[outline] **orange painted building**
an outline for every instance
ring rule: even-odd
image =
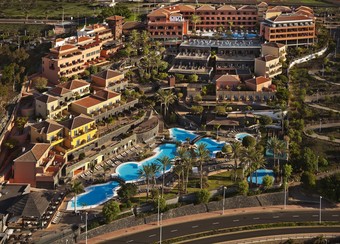
[[[260,31],[260,35],[267,41],[272,42],[276,42],[284,44],[288,46],[293,46],[306,45],[313,44],[316,36],[315,19],[313,13],[309,12],[305,9],[301,9],[296,12],[290,13],[280,13],[271,17],[265,19],[261,24]]]
[[[258,20],[257,6],[242,6],[238,8],[230,5],[225,5],[219,8],[209,5],[203,5],[197,8],[190,5],[176,5],[158,9],[153,11],[147,16],[148,20],[148,30],[152,38],[162,40],[165,44],[180,43],[184,36],[196,31],[216,31],[220,28],[226,30],[230,29],[235,30],[253,30],[257,24]],[[191,19],[193,15],[197,15],[199,19],[197,23],[193,23]]]

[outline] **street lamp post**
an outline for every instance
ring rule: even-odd
[[[161,213],[160,216],[160,239],[159,244],[163,243],[162,242],[162,219],[163,213]]]
[[[319,215],[319,222],[321,225],[322,219],[321,215],[322,203],[322,196],[320,196],[320,202]]]
[[[287,201],[287,183],[285,180],[284,191],[284,209],[286,209]]]
[[[224,215],[225,205],[225,192],[227,188],[228,187],[223,186],[223,204],[222,215]]]
[[[320,118],[319,122],[320,120],[319,127],[319,132],[321,132],[322,125],[321,121],[322,123],[322,119]]]
[[[87,240],[88,239],[87,236],[87,229],[88,225],[87,227],[88,223],[88,212],[85,212],[85,220],[86,224],[85,225],[85,243],[87,244],[88,243]]]
[[[158,226],[160,226],[160,195],[158,195],[158,217],[157,215],[158,219]]]

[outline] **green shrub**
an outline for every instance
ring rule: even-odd
[[[195,203],[198,204],[204,203],[208,203],[210,198],[210,193],[207,189],[204,189],[200,190],[196,192],[195,193],[196,200]]]

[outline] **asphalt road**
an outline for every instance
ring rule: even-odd
[[[207,238],[196,240],[186,242],[184,243],[197,244],[208,244],[221,242],[226,241],[235,241],[243,239],[247,239],[257,237],[273,236],[282,235],[306,234],[315,233],[324,233],[322,234],[331,233],[340,233],[340,227],[328,227],[304,227],[288,228],[276,229],[264,230],[248,231],[240,233],[226,233],[225,235],[213,236]]]
[[[319,210],[311,210],[303,211],[299,211],[280,211],[274,212],[254,213],[222,216],[214,218],[200,220],[165,226],[162,227],[162,234],[163,240],[169,239],[190,234],[202,232],[216,229],[250,225],[283,222],[300,222],[319,221]],[[153,243],[159,241],[160,229],[156,228],[154,229],[120,237],[101,243],[113,243],[117,244],[124,243],[136,243],[140,244],[145,243]],[[340,221],[340,210],[322,210],[322,220],[327,221]],[[340,233],[340,228],[338,228],[338,232]],[[214,243],[212,242],[209,239],[209,243]],[[267,233],[272,235],[272,232]],[[229,239],[222,239],[225,241]]]

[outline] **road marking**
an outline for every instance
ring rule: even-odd
[[[193,226],[191,227],[193,228],[197,228],[199,226],[197,225]]]
[[[233,220],[233,222],[238,222],[239,220],[240,219],[237,219]]]
[[[279,216],[273,216],[273,218],[279,218]]]
[[[169,231],[171,232],[177,232],[179,230],[175,229],[173,230]]]
[[[135,240],[130,240],[125,243],[130,243],[134,241]]]
[[[318,217],[320,215],[312,215],[312,217]]]
[[[218,222],[215,222],[211,224],[216,225],[220,223]]]
[[[150,238],[156,236],[156,234],[151,234],[153,235],[149,235]]]
[[[300,217],[298,216],[300,215],[294,215],[291,217],[296,218]]]
[[[259,220],[261,218],[257,217],[252,218],[255,220]]]
[[[340,215],[333,214],[335,215],[331,215],[334,217],[338,217]]]

